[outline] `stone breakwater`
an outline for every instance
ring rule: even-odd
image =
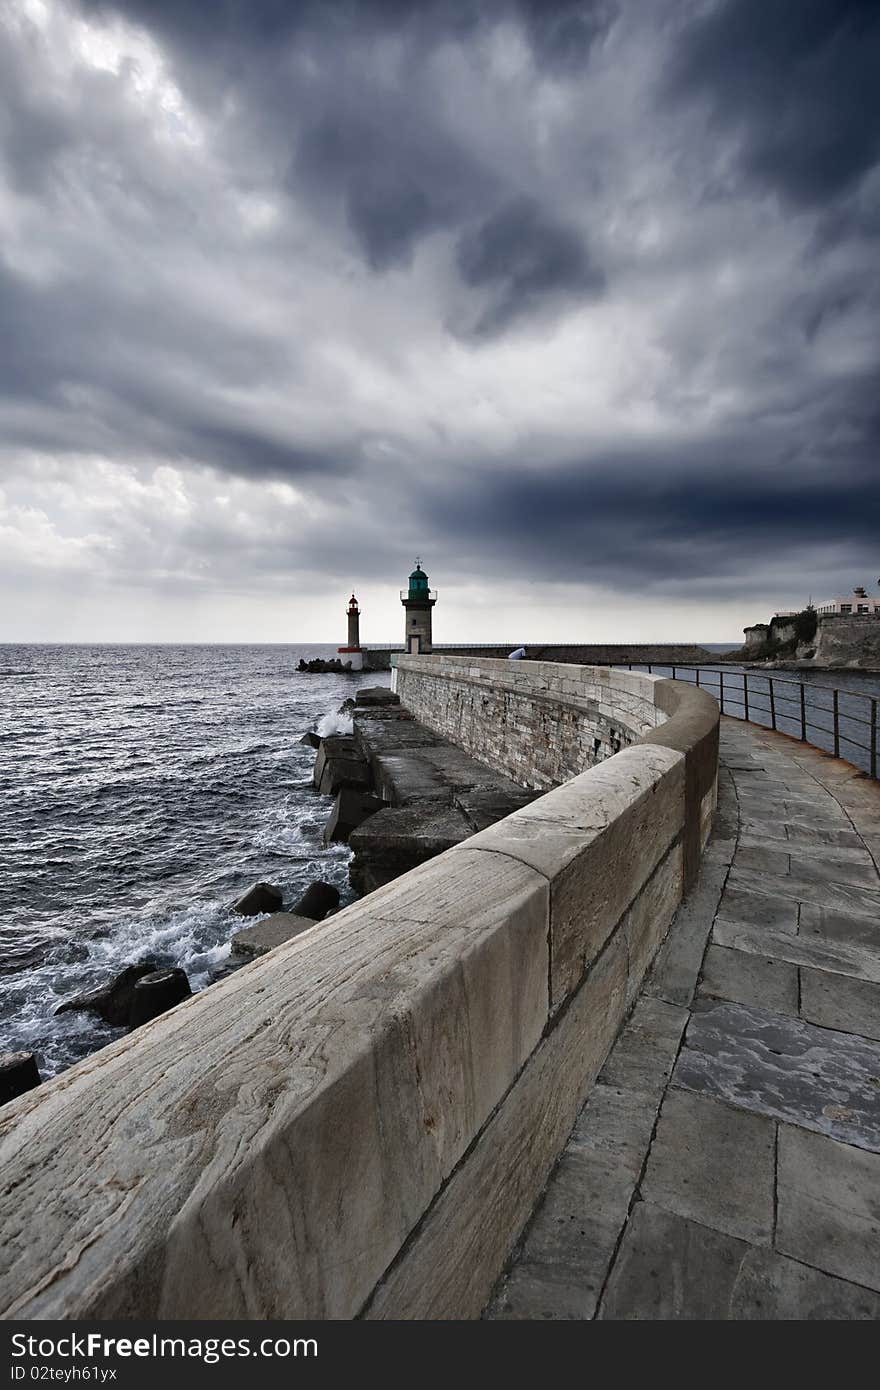
[[[0,1256],[0,1308],[6,1317],[434,1318],[479,1315],[607,1055],[699,859],[715,801],[718,710],[706,693],[662,679],[611,672],[604,687],[610,709],[618,693],[631,744],[360,900],[5,1108],[0,1118],[4,1243]],[[397,679],[433,674],[439,684],[453,679],[431,657],[403,659]],[[472,679],[469,698],[491,698],[491,681]],[[516,675],[518,697],[528,696],[526,672]],[[534,703],[547,694],[535,669]]]

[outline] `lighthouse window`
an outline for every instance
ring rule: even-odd
[[[411,623],[412,627],[417,625],[417,620],[412,618]]]

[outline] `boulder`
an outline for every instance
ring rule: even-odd
[[[357,691],[356,698],[356,705],[361,707],[370,706],[400,705],[400,696],[384,685],[375,687],[364,687]]]
[[[314,731],[306,731],[299,741],[300,743],[317,749],[320,747],[321,737]]]
[[[134,1029],[152,1020],[181,1002],[192,994],[186,972],[179,968],[170,968],[151,972],[139,979],[134,987],[129,1024],[130,1028]]]
[[[126,967],[105,986],[81,994],[63,1003],[55,1011],[56,1015],[67,1011],[86,1010],[98,1014],[105,1022],[114,1026],[126,1026],[129,1022],[135,987],[140,979],[158,969],[158,962],[152,958],[146,958],[140,962]]]
[[[351,788],[343,787],[338,793],[323,833],[324,843],[339,842],[346,843],[352,831],[371,815],[382,809],[385,803],[379,798],[370,794]]]
[[[231,939],[231,953],[242,957],[255,958],[294,938],[315,925],[315,919],[292,913],[283,912],[271,915],[254,925],[236,932]]]
[[[259,882],[251,887],[245,894],[232,905],[232,911],[239,915],[250,916],[281,910],[283,902],[283,895],[279,889],[267,883]]]
[[[320,920],[338,907],[340,899],[339,890],[334,886],[324,881],[313,881],[299,900],[293,907],[290,915],[297,915],[313,920]]]
[[[38,1086],[41,1081],[34,1054],[26,1051],[0,1054],[0,1106]]]

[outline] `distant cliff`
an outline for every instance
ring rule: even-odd
[[[769,666],[797,666],[831,668],[880,669],[880,615],[844,616],[836,614],[817,615],[814,609],[806,609],[795,615],[775,615],[769,624],[757,624],[745,629],[746,642],[739,651],[725,654],[724,661],[757,663]]]

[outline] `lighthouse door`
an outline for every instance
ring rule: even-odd
[[[421,639],[419,634],[410,634],[408,640],[409,643],[408,650],[410,654],[420,654],[420,643]]]

